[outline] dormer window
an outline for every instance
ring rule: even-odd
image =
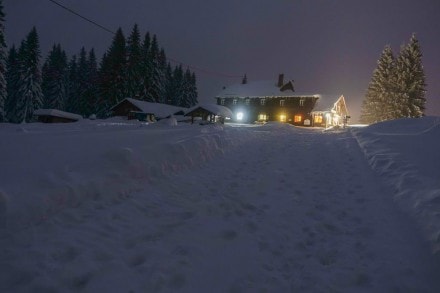
[[[285,103],[285,100],[280,100],[280,106],[283,107],[284,107]]]
[[[226,104],[225,103],[225,98],[221,98],[220,103],[222,105]]]
[[[305,102],[305,98],[301,98],[299,102],[299,104],[302,108],[304,106]]]
[[[250,104],[250,98],[246,98],[245,100],[245,104],[248,105]]]
[[[261,98],[260,101],[260,103],[263,107],[265,105],[266,101],[266,99],[265,98]]]
[[[233,100],[233,105],[237,105],[238,100],[239,99],[235,98]]]

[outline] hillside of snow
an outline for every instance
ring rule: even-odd
[[[403,119],[365,127],[325,132],[320,129],[298,128],[287,124],[269,123],[263,126],[230,124],[216,125],[180,124],[173,120],[151,124],[117,119],[88,121],[65,124],[0,124],[0,268],[0,292],[440,292],[439,224],[440,191],[439,148],[440,117],[425,117],[420,119]]]

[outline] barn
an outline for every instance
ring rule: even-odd
[[[59,110],[55,109],[38,109],[33,112],[34,117],[36,117],[37,121],[45,123],[62,123],[75,122],[84,118],[80,115]]]
[[[131,119],[136,119],[140,121],[144,121],[153,122],[162,119],[167,118],[173,115],[183,115],[188,109],[183,107],[179,107],[171,105],[165,104],[148,102],[135,99],[131,98],[125,98],[117,104],[111,108],[112,116],[119,116],[126,117],[130,120]]]

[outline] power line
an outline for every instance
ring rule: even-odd
[[[183,65],[196,71],[202,72],[206,74],[215,75],[227,78],[238,78],[243,76],[222,73],[205,69],[187,64],[184,63],[178,60],[168,57],[167,59],[177,64]],[[116,34],[115,32],[86,17],[82,15],[68,7],[54,0],[47,0],[49,1],[56,5],[73,14],[105,31],[114,35]]]
[[[103,26],[88,18],[83,16],[71,9],[54,0],[47,0],[57,5],[71,13],[85,20],[102,29],[112,34],[116,34],[115,32]]]

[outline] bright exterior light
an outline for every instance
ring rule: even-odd
[[[244,116],[243,112],[238,112],[236,115],[237,120],[241,121],[242,119],[243,121],[243,116]]]
[[[286,115],[285,114],[281,114],[280,117],[280,121],[282,122],[286,122]]]

